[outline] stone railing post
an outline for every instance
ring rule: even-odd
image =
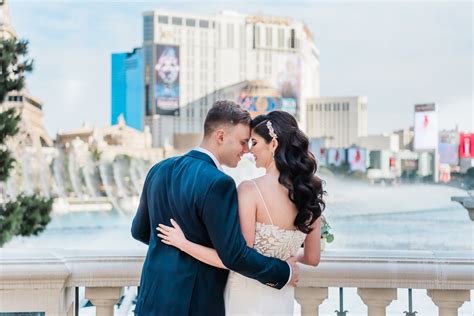
[[[114,316],[114,306],[117,302],[122,294],[122,287],[87,287],[85,291],[85,297],[91,301],[96,307],[96,316]]]
[[[427,294],[431,297],[432,301],[439,307],[439,316],[457,316],[459,307],[464,304],[464,302],[470,300],[470,290],[427,290]]]
[[[314,315],[317,316],[319,315],[319,306],[324,300],[328,298],[328,288],[304,287],[297,287],[295,290],[295,298],[297,302],[301,305],[301,315],[304,316]]]
[[[368,316],[386,316],[386,308],[393,300],[397,298],[397,289],[390,289],[368,288],[358,288],[357,292],[363,302],[367,305],[368,309]]]

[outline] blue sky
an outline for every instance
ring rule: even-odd
[[[313,32],[316,45],[321,52],[321,96],[366,95],[369,101],[369,134],[381,133],[410,126],[413,121],[413,107],[415,103],[437,102],[440,128],[453,128],[457,124],[463,130],[474,130],[473,79],[473,4],[469,2],[387,2],[332,1],[328,2],[304,1],[141,1],[82,1],[15,0],[9,2],[13,25],[18,35],[30,41],[30,54],[35,60],[35,71],[27,78],[30,91],[44,102],[45,124],[52,137],[58,132],[80,127],[84,121],[104,127],[110,123],[110,93],[111,53],[128,51],[142,43],[142,11],[159,9],[206,14],[216,13],[222,10],[232,10],[237,12],[288,17],[304,21]]]

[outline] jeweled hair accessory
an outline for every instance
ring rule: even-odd
[[[267,127],[269,131],[269,135],[273,138],[276,139],[278,138],[276,133],[275,133],[274,129],[270,120],[268,120],[266,124]]]

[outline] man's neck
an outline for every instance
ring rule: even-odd
[[[216,147],[215,149],[214,146],[211,145],[204,141],[198,146],[208,151],[214,155],[214,156],[217,160],[222,165],[219,155],[217,153]]]

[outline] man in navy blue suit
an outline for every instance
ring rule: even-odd
[[[285,262],[278,259],[267,257],[248,247],[241,232],[238,215],[237,192],[234,180],[224,173],[221,166],[236,167],[242,155],[249,151],[250,123],[251,119],[249,113],[232,101],[217,101],[209,111],[204,123],[204,135],[201,145],[183,156],[175,157],[164,160],[152,167],[146,178],[138,209],[132,225],[132,234],[134,238],[149,245],[141,276],[140,289],[135,311],[136,315],[225,315],[223,294],[229,270],[220,269],[203,263],[176,248],[162,243],[154,230],[161,223],[171,226],[170,219],[176,220],[186,236],[191,241],[208,247],[215,248],[221,260],[227,268],[274,288],[279,289],[288,284],[295,286],[300,271],[292,259]]]

